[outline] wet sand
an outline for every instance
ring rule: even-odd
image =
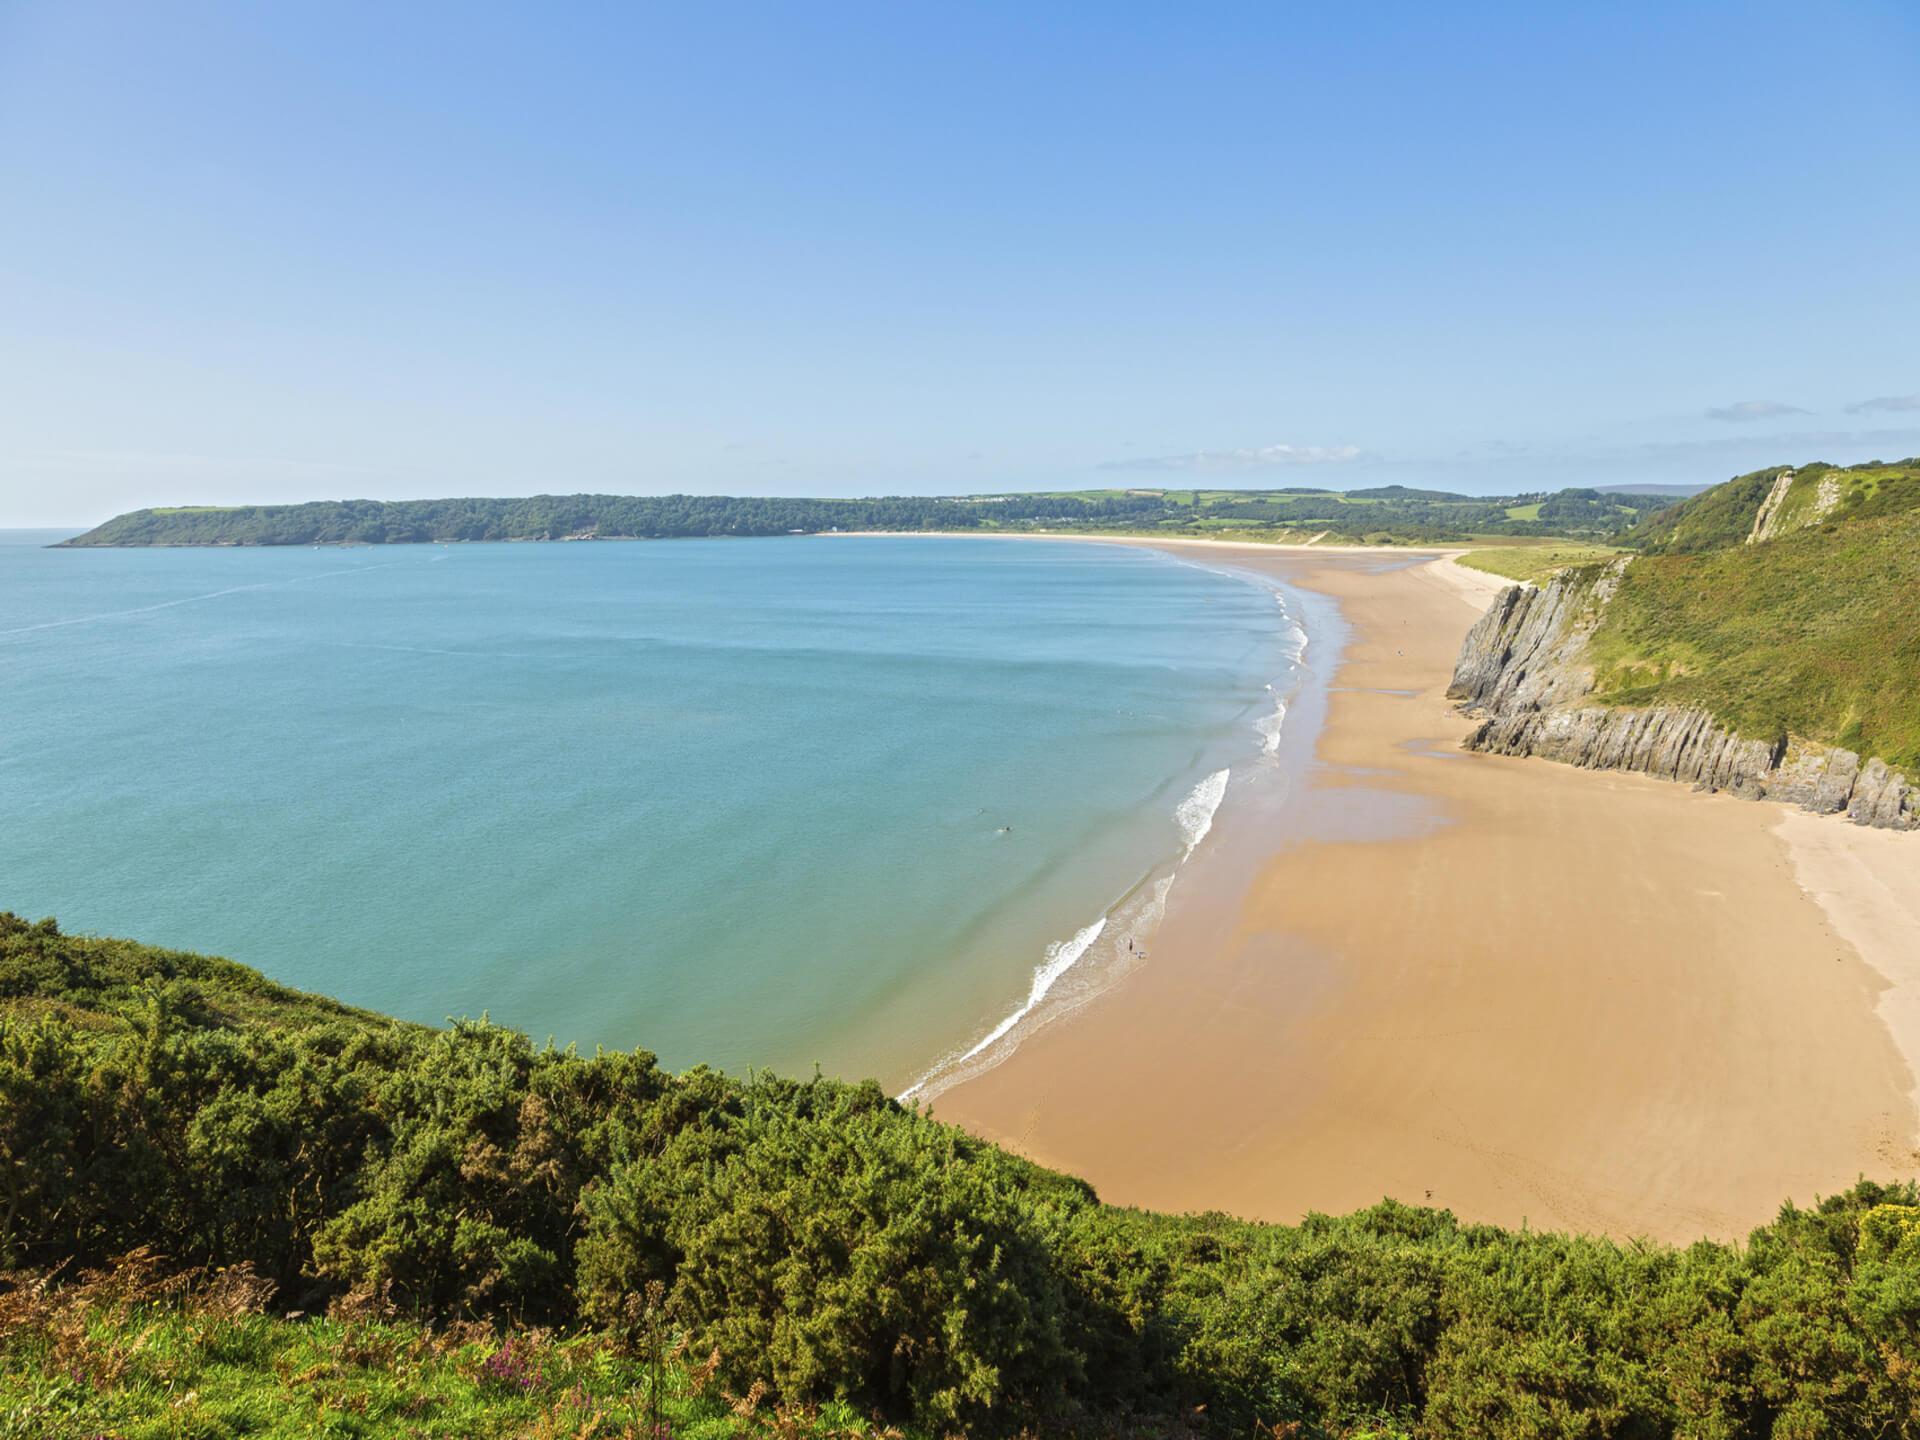
[[[1231,793],[1213,841],[1223,853],[1181,879],[1148,961],[1097,1001],[1032,1035],[1005,1063],[938,1096],[934,1113],[1090,1180],[1110,1202],[1283,1220],[1394,1199],[1448,1207],[1468,1219],[1673,1240],[1741,1236],[1789,1198],[1806,1202],[1868,1176],[1910,1175],[1916,1167],[1913,1077],[1889,1028],[1907,1012],[1878,1006],[1889,984],[1855,949],[1875,944],[1864,919],[1850,933],[1809,892],[1824,879],[1843,897],[1860,891],[1840,840],[1825,861],[1789,850],[1780,808],[1703,795],[1668,782],[1458,751],[1468,726],[1443,695],[1462,636],[1498,584],[1444,560],[1236,546],[1216,556],[1335,600],[1348,633],[1307,777],[1277,813],[1234,817]],[[1888,850],[1874,863],[1893,874],[1904,857]]]

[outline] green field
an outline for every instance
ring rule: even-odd
[[[1573,544],[1561,542],[1545,542],[1526,546],[1499,546],[1472,550],[1459,557],[1458,564],[1515,580],[1537,583],[1564,569],[1606,560],[1623,553],[1615,547],[1601,544]]]

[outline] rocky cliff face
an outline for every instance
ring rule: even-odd
[[[1580,703],[1593,691],[1594,675],[1584,659],[1586,644],[1619,582],[1619,564],[1605,569],[1557,578],[1543,589],[1515,585],[1502,593],[1465,639],[1448,694],[1482,721],[1464,742],[1467,748],[1503,754],[1538,756],[1588,768],[1637,771],[1751,798],[1793,803],[1816,813],[1844,813],[1857,824],[1899,829],[1920,828],[1920,790],[1876,758],[1864,763],[1851,751],[1795,740],[1778,742],[1744,739],[1723,728],[1704,710],[1669,708],[1630,709]]]

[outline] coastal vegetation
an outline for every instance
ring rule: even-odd
[[[1336,539],[1377,543],[1444,542],[1489,536],[1608,536],[1669,505],[1671,497],[1576,490],[1511,497],[1475,497],[1394,485],[1342,492],[1299,488],[1267,491],[1137,489],[935,498],[803,499],[747,497],[586,495],[408,501],[322,501],[296,505],[171,507],[124,514],[66,543],[75,546],[368,544],[779,535],[855,531],[1087,532],[1275,540]]]
[[[0,1434],[48,1440],[64,1437],[170,1440],[179,1436],[231,1437],[395,1436],[474,1440],[599,1436],[723,1440],[758,1435],[839,1440],[894,1434],[844,1405],[794,1406],[730,1392],[674,1344],[663,1327],[637,1345],[597,1332],[570,1334],[461,1321],[428,1325],[368,1300],[337,1302],[327,1315],[291,1317],[268,1309],[274,1289],[244,1264],[214,1271],[183,1269],[142,1250],[109,1267],[77,1276],[16,1276],[0,1301]]]
[[[1912,776],[1920,770],[1920,461],[1838,468],[1821,465],[1755,472],[1685,502],[1641,526],[1628,538],[1645,552],[1626,566],[1586,649],[1595,673],[1594,699],[1613,706],[1700,706],[1744,738],[1781,741],[1794,736],[1882,760]]]
[[[1920,508],[1920,458],[1891,464],[1875,461],[1847,468],[1820,463],[1776,467],[1740,476],[1647,517],[1621,535],[1622,544],[1654,554],[1700,553],[1776,538],[1809,527],[1909,514]]]
[[[1539,589],[1506,591],[1473,627],[1462,646],[1448,692],[1483,718],[1464,743],[1471,749],[1542,756],[1586,767],[1636,770],[1754,799],[1770,799],[1888,830],[1920,829],[1920,542],[1920,461],[1892,465],[1782,467],[1743,476],[1655,516],[1628,536],[1641,553],[1559,570]]]
[[[1261,1434],[1299,1437],[1896,1436],[1920,1429],[1920,1192],[1868,1180],[1807,1210],[1788,1205],[1743,1245],[1666,1246],[1484,1226],[1388,1200],[1357,1214],[1278,1225],[1114,1209],[1078,1182],[974,1139],[866,1084],[663,1071],[642,1051],[577,1056],[483,1021],[418,1027],[283,988],[240,965],[0,916],[0,1408],[0,1434],[684,1435],[849,1433],[891,1424],[924,1434]]]

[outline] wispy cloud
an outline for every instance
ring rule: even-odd
[[[1801,465],[1817,461],[1851,465],[1872,456],[1887,457],[1911,452],[1911,447],[1920,444],[1920,428],[1803,431],[1710,440],[1650,441],[1612,452],[1624,457],[1634,455],[1665,457],[1722,455],[1751,458],[1753,468],[1779,464]]]
[[[1709,408],[1705,413],[1709,419],[1731,422],[1748,422],[1783,416],[1807,414],[1811,412],[1800,407],[1776,401],[1748,400],[1719,407]]]
[[[1563,484],[1585,483],[1597,473],[1610,482],[1644,479],[1718,481],[1735,474],[1777,464],[1800,465],[1817,461],[1846,465],[1877,457],[1887,459],[1920,454],[1920,425],[1896,428],[1727,433],[1711,437],[1619,443],[1591,441],[1520,448],[1489,442],[1468,452],[1369,458],[1369,466],[1408,483],[1431,483],[1435,473],[1464,468],[1483,471],[1489,476],[1524,476],[1524,480],[1502,479],[1497,483],[1527,488],[1557,488]]]
[[[1240,472],[1297,466],[1346,463],[1362,457],[1361,449],[1351,445],[1326,446],[1278,444],[1264,447],[1192,452],[1187,454],[1130,458],[1106,462],[1098,468],[1105,470],[1206,471],[1227,471]]]
[[[1920,392],[1903,396],[1883,396],[1861,401],[1846,407],[1848,414],[1865,414],[1889,412],[1907,412],[1920,411]]]

